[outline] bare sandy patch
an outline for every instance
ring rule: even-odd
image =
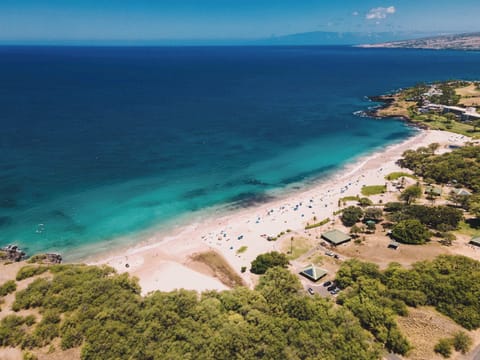
[[[421,307],[419,308],[409,308],[409,314],[405,317],[398,317],[397,322],[401,331],[408,339],[414,348],[408,355],[408,359],[413,360],[441,360],[443,357],[435,353],[433,349],[437,342],[443,338],[451,338],[457,331],[464,331],[471,336],[476,334],[473,332],[470,333],[457,324],[452,320],[445,316],[437,312],[434,308],[428,307]],[[452,358],[455,359],[461,354],[454,352]]]

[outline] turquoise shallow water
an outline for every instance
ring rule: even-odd
[[[134,235],[151,227],[159,228],[207,207],[222,204],[245,206],[266,199],[267,191],[312,181],[334,171],[355,158],[407,138],[415,131],[399,121],[362,118],[352,113],[372,105],[364,96],[378,94],[418,82],[457,77],[471,79],[476,78],[480,54],[474,53],[360,49],[340,47],[134,48],[82,48],[2,47],[0,51],[0,109],[2,130],[0,136],[0,245],[17,243],[31,253],[48,250],[67,253],[86,245],[102,242],[114,245],[117,238]]]

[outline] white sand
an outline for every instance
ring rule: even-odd
[[[199,251],[214,250],[221,254],[240,275],[248,285],[253,286],[255,279],[248,273],[240,274],[241,266],[249,267],[251,261],[259,254],[278,249],[280,243],[267,241],[264,235],[274,236],[287,229],[304,234],[306,222],[313,222],[314,215],[320,221],[328,217],[332,219],[334,211],[338,210],[338,200],[342,197],[359,194],[363,185],[385,185],[385,175],[395,171],[405,171],[395,164],[405,150],[418,148],[436,142],[442,145],[440,151],[446,151],[448,145],[461,145],[471,139],[460,135],[442,131],[424,130],[414,137],[358,161],[330,178],[309,188],[289,194],[282,198],[259,206],[230,212],[218,217],[210,217],[168,233],[159,233],[146,240],[147,245],[141,245],[125,250],[117,249],[88,262],[96,264],[109,264],[121,272],[126,272],[139,277],[144,293],[157,289],[166,291],[178,288],[192,289],[200,291],[208,289],[225,290],[226,286],[216,279],[188,268],[189,255]],[[247,251],[239,255],[235,252],[242,246],[247,246]]]

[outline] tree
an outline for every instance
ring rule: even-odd
[[[432,143],[428,145],[428,148],[432,153],[433,154],[439,149],[440,145],[439,143]]]
[[[367,208],[364,213],[364,221],[368,221],[369,220],[377,222],[382,220],[383,212],[381,208],[373,207],[369,207],[371,208]]]
[[[415,219],[410,219],[401,221],[393,227],[392,232],[392,237],[396,240],[403,243],[410,244],[423,244],[430,240],[430,233],[426,227],[419,221]]]
[[[415,201],[415,199],[420,198],[422,193],[422,188],[418,185],[414,185],[407,187],[400,195],[400,199],[404,201],[409,205]]]
[[[472,214],[478,218],[480,218],[480,201],[470,201],[469,208],[469,210]]]
[[[288,267],[289,262],[285,254],[279,253],[274,251],[267,253],[258,255],[252,262],[250,271],[255,274],[264,274],[270,268],[278,266],[281,267]]]
[[[373,202],[368,198],[367,197],[363,197],[358,200],[358,205],[362,207],[365,207],[373,205]]]
[[[359,226],[355,225],[353,225],[350,229],[350,234],[354,237],[358,237],[358,234],[362,232],[362,230]]]
[[[475,120],[475,122],[474,120],[472,124],[473,126],[473,132],[476,132],[478,127],[479,129],[480,127],[480,120]]]
[[[363,215],[363,210],[359,207],[353,206],[349,206],[343,210],[341,218],[342,223],[346,226],[352,226],[358,222],[359,222]]]

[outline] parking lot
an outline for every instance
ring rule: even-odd
[[[336,297],[336,295],[332,295],[328,289],[328,288],[333,285],[328,286],[324,286],[323,284],[328,281],[330,280],[326,279],[323,281],[321,280],[317,283],[313,283],[308,281],[304,281],[303,284],[306,294],[310,294],[308,290],[310,288],[313,290],[314,294],[317,294],[323,297]]]

